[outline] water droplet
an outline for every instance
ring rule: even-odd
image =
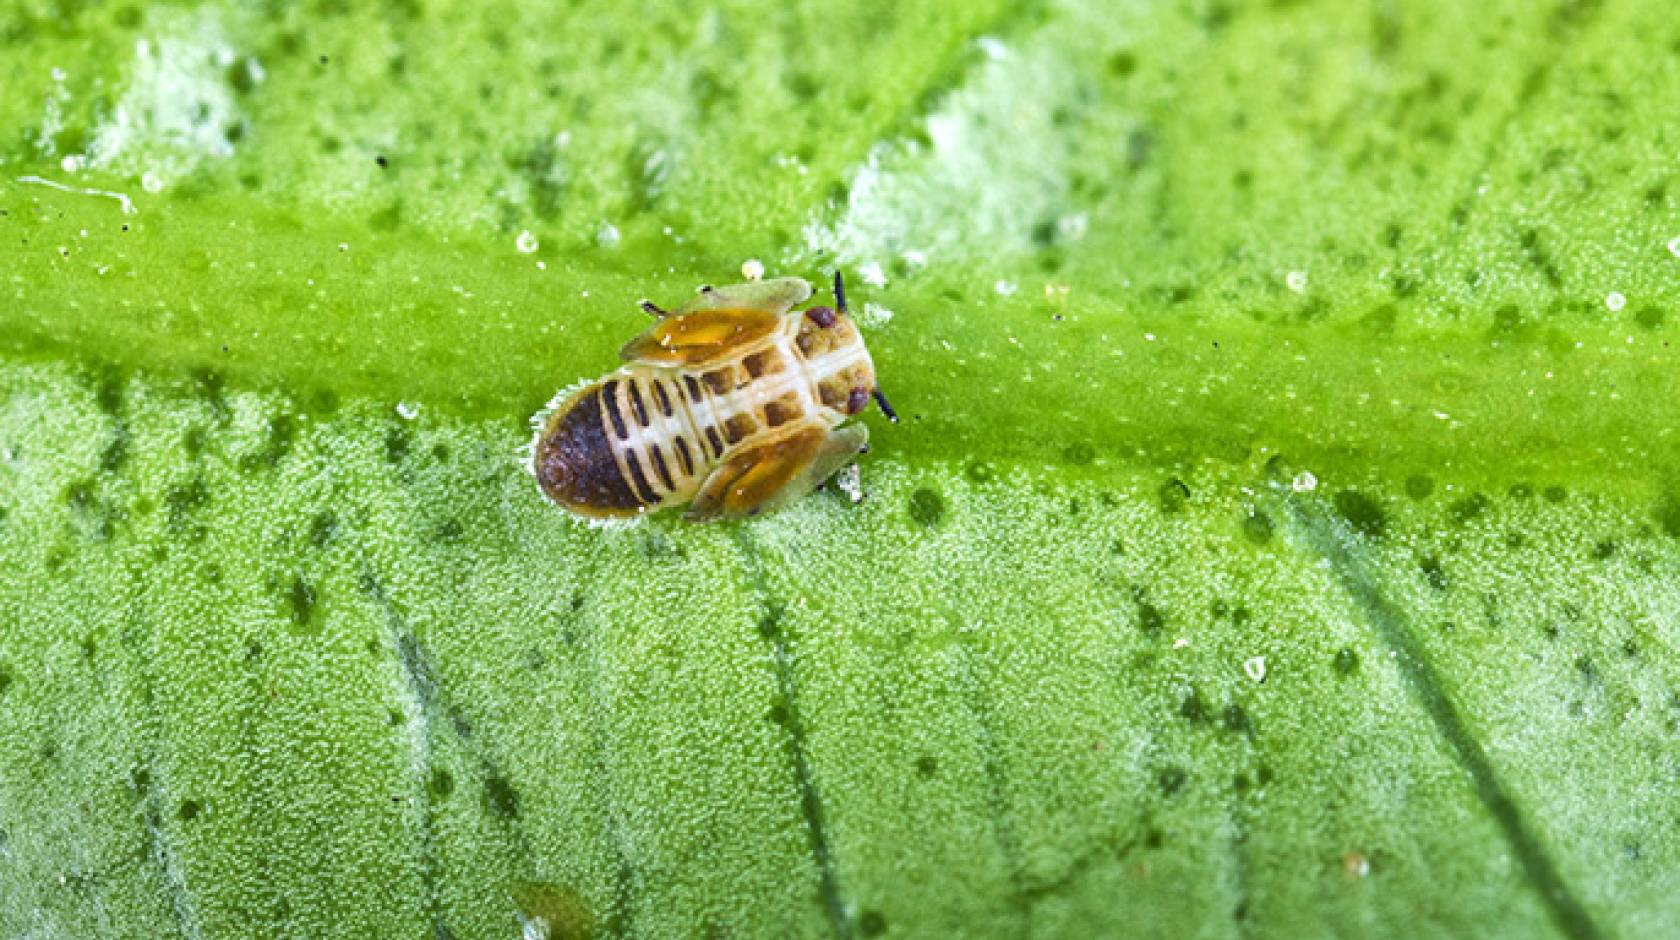
[[[1610,292],[1605,299],[1605,306],[1612,312],[1619,312],[1626,306],[1626,298],[1621,292]]]
[[[78,171],[83,167],[85,160],[81,155],[73,154],[65,156],[60,162],[60,166],[65,173],[74,173]]]
[[[765,267],[763,263],[757,259],[749,259],[741,264],[741,271],[744,278],[749,281],[758,281],[762,279],[765,273]]]
[[[396,407],[397,414],[405,420],[413,420],[417,418],[420,412],[421,406],[419,403],[403,401],[398,403]]]
[[[1302,493],[1310,492],[1316,489],[1318,482],[1316,476],[1309,471],[1302,471],[1291,481],[1291,487],[1295,492]]]
[[[1252,681],[1259,683],[1264,681],[1266,674],[1266,664],[1264,656],[1254,656],[1245,661],[1242,665],[1243,671]]]
[[[1676,236],[1667,242],[1667,248],[1675,257],[1680,258],[1680,236]]]
[[[1290,271],[1286,276],[1286,286],[1293,292],[1299,293],[1304,292],[1308,284],[1308,274],[1304,271]]]
[[[1001,279],[995,282],[994,288],[997,294],[1004,297],[1008,297],[1016,293],[1018,286],[1015,282],[1005,279]]]
[[[596,236],[597,243],[600,247],[609,248],[617,246],[621,239],[621,234],[618,228],[610,222],[603,221],[597,231]]]
[[[529,254],[535,252],[539,246],[539,242],[535,235],[528,230],[523,230],[517,235],[515,244],[516,248],[520,253]]]

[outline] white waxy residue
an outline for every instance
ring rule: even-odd
[[[865,496],[861,484],[861,472],[857,463],[851,463],[839,471],[834,478],[836,487],[841,490],[853,504],[861,502]]]
[[[209,160],[229,158],[235,150],[227,131],[242,121],[227,74],[237,55],[216,12],[162,14],[157,35],[136,42],[134,59],[127,69],[128,85],[105,118],[92,131],[85,156],[88,168],[142,175],[142,188],[156,193]]]
[[[893,318],[894,314],[892,310],[873,302],[866,302],[861,311],[854,316],[857,322],[867,329],[875,329],[884,326]]]
[[[1305,291],[1308,285],[1308,274],[1304,271],[1291,271],[1287,273],[1285,280],[1288,289],[1296,293],[1301,293]]]
[[[396,404],[396,411],[402,419],[412,421],[418,417],[421,407],[419,403],[413,402],[403,401]]]
[[[536,236],[528,230],[522,230],[515,239],[516,250],[523,254],[531,254],[538,250],[539,242]]]
[[[1619,292],[1610,292],[1605,299],[1605,306],[1612,312],[1618,312],[1625,308],[1626,302],[1625,296]]]
[[[125,193],[87,188],[69,186],[33,174],[16,178],[18,183],[41,185],[64,192],[77,194],[110,198],[119,201],[123,215],[132,214],[137,211],[131,199]]]
[[[764,277],[765,271],[765,266],[759,259],[749,259],[741,264],[741,272],[743,277],[748,281],[759,281]]]
[[[616,247],[621,239],[621,234],[618,228],[610,222],[603,221],[597,230],[596,237],[597,244],[601,247],[608,248]]]
[[[1242,663],[1243,672],[1253,681],[1257,683],[1264,682],[1266,675],[1266,662],[1264,656],[1253,656]]]
[[[1316,489],[1318,482],[1316,476],[1309,471],[1302,471],[1291,481],[1291,488],[1298,493],[1310,492]]]

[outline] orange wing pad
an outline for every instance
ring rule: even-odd
[[[827,429],[819,425],[804,425],[789,433],[761,443],[736,448],[714,472],[691,505],[688,515],[691,521],[751,515],[768,505],[818,457],[828,436]]]
[[[621,359],[661,364],[694,365],[722,358],[773,333],[781,320],[776,314],[760,309],[738,308],[704,310],[667,317],[625,345],[620,351]]]

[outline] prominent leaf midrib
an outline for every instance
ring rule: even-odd
[[[1667,330],[1630,329],[1607,321],[1503,330],[1474,323],[1433,328],[1343,322],[1295,328],[1234,317],[1216,306],[1194,319],[1164,310],[1115,313],[1102,297],[1075,297],[1063,305],[931,297],[912,280],[883,292],[856,287],[860,302],[876,294],[902,312],[870,335],[882,382],[908,420],[897,428],[879,427],[881,452],[906,457],[1062,464],[1188,466],[1205,457],[1241,462],[1279,453],[1321,472],[1447,473],[1496,479],[1585,477],[1654,466],[1680,466],[1680,441],[1665,426],[1656,402],[1680,399],[1680,372]],[[77,284],[76,305],[116,311],[92,320],[62,317],[56,303],[20,286],[21,302],[0,308],[0,352],[15,359],[66,358],[248,386],[285,388],[301,410],[361,398],[419,403],[430,412],[468,415],[517,427],[559,387],[614,367],[614,348],[643,323],[630,305],[636,296],[682,296],[700,275],[664,275],[651,284],[626,274],[556,265],[544,273],[504,254],[457,246],[441,256],[432,245],[372,234],[342,254],[332,228],[251,228],[321,260],[278,279],[263,258],[272,246],[235,237],[221,244],[145,255],[125,244],[113,209],[111,231],[93,232],[67,263],[40,244],[75,238],[50,221],[13,255],[18,269]],[[433,336],[397,312],[411,305],[464,310],[484,320],[467,345],[454,334]],[[168,228],[207,224],[227,206],[158,207],[149,223]],[[318,331],[311,320],[348,308],[362,311],[338,330]],[[561,285],[553,310],[527,296],[532,287]],[[408,285],[393,294],[368,292],[368,279]],[[177,283],[186,268],[200,271],[191,287]]]

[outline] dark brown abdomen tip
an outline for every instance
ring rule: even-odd
[[[611,443],[605,431],[600,399],[601,387],[597,384],[584,389],[565,403],[550,416],[538,438],[533,457],[533,470],[539,486],[550,499],[574,512],[597,517],[633,516],[644,507],[625,479],[614,457]]]

